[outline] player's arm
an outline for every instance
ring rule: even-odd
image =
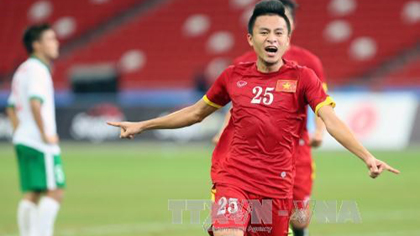
[[[14,106],[9,106],[6,108],[6,112],[9,119],[12,125],[13,131],[14,132],[15,132],[19,124],[19,121],[17,115],[16,110]]]
[[[12,85],[12,90],[7,102],[6,113],[10,121],[12,126],[13,132],[15,132],[19,124],[19,120],[17,115],[16,108],[17,101],[16,100],[15,94],[13,91],[13,82]]]
[[[33,116],[34,119],[42,138],[45,143],[50,144],[54,144],[58,143],[58,137],[56,136],[51,136],[51,137],[46,135],[43,122],[41,111],[42,107],[42,102],[40,99],[36,98],[32,98],[30,101],[30,106]]]
[[[326,94],[321,82],[312,70],[303,70],[302,77],[301,77],[305,91],[305,97],[311,107],[315,112],[315,114],[321,118],[325,125],[328,132],[342,145],[365,162],[369,170],[369,173],[372,178],[376,178],[378,176],[385,170],[398,174],[400,172],[384,162],[375,158],[355,137],[348,127],[337,117],[333,109],[335,105],[334,101],[329,97]]]
[[[328,105],[327,106],[323,106],[318,110],[318,114],[325,124],[327,131],[342,145],[365,162],[369,170],[371,178],[375,178],[381,174],[385,169],[395,174],[399,174],[399,171],[390,166],[386,163],[382,161],[377,159],[365,148],[362,145],[355,137],[348,127],[337,117],[332,107]]]
[[[165,116],[149,120],[138,122],[106,122],[110,125],[122,128],[120,138],[127,138],[132,139],[135,135],[139,134],[144,131],[148,130],[159,129],[175,129],[189,126],[200,122],[219,108],[209,105],[202,99],[191,106],[187,107],[175,112]]]
[[[230,110],[226,113],[225,117],[224,122],[221,128],[218,133],[214,136],[212,140],[213,144],[217,145],[216,144],[218,143],[221,136],[224,130],[228,124],[230,120],[231,116],[231,110]]]

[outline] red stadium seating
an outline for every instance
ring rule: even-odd
[[[329,79],[329,83],[334,84],[348,83],[350,79],[363,76],[365,72],[373,69],[390,58],[398,55],[401,50],[414,46],[420,40],[420,21],[418,13],[412,11],[419,8],[420,3],[407,7],[414,2],[410,0],[393,1],[357,0],[320,0],[315,2],[308,0],[299,0],[301,7],[298,13],[297,29],[293,37],[293,43],[309,49],[319,56],[322,60]]]
[[[219,0],[179,0],[166,3],[142,16],[137,17],[127,24],[78,50],[72,56],[57,63],[56,71],[59,78],[64,78],[67,74],[68,69],[77,64],[98,63],[117,63],[120,67],[122,74],[121,86],[125,89],[133,89],[143,87],[191,87],[192,79],[197,71],[205,70],[210,62],[215,67],[226,67],[234,57],[250,49],[246,40],[246,24],[240,20],[245,6],[239,6],[233,7],[231,1]],[[209,26],[194,28],[194,20],[192,20],[191,27],[187,27],[190,31],[186,30],[185,25],[188,19],[194,19],[201,25]],[[125,61],[133,62],[134,66],[124,66],[124,55],[129,55]]]
[[[57,61],[55,68],[56,88],[69,89],[69,74],[73,67],[79,65],[109,63],[117,65],[121,75],[121,85],[122,89],[189,87],[193,85],[193,78],[198,72],[209,71],[212,78],[235,57],[250,49],[246,41],[246,22],[256,0],[167,0],[157,7],[108,32],[74,50],[68,55]],[[420,40],[420,16],[416,12],[420,6],[414,0],[388,1],[380,2],[373,0],[319,0],[315,2],[308,0],[296,0],[301,5],[297,15],[297,28],[293,36],[292,43],[308,49],[320,57],[323,62],[330,85],[345,85],[369,72],[374,71],[378,66],[392,58],[398,57],[402,51],[414,46]],[[91,1],[74,0],[76,1],[60,1],[60,5],[50,17],[54,21],[64,16],[71,15],[81,24],[68,40],[82,34],[110,16],[136,2],[135,0],[110,1],[108,7],[89,9],[90,14],[80,10],[80,6],[87,6]],[[22,55],[19,41],[12,44],[0,43],[0,51],[16,64],[16,54]],[[19,8],[24,13],[32,5],[25,1],[21,4],[13,4],[8,1],[2,1],[1,5]],[[26,14],[18,20],[13,25],[26,25],[28,20]],[[2,22],[8,28],[5,32],[17,34],[11,24]],[[5,65],[1,65],[0,72],[7,69]]]
[[[21,0],[15,1],[8,0],[4,1],[0,1],[0,8],[1,9],[0,19],[0,53],[5,63],[0,63],[0,74],[9,72],[18,65],[26,58],[26,54],[22,46],[21,38],[24,30],[30,24],[42,22],[48,22],[54,26],[58,31],[59,37],[64,43],[79,36],[87,31],[92,29],[99,24],[109,19],[124,10],[144,0],[120,0],[116,1],[106,0],[73,0],[69,1],[57,0]]]
[[[246,19],[246,13],[252,6],[255,1],[213,0],[176,0],[164,5],[144,16],[140,16],[124,26],[76,52],[72,57],[60,62],[57,68],[62,79],[69,68],[74,64],[86,63],[119,62],[123,54],[131,50],[140,50],[131,54],[134,61],[142,68],[122,74],[122,87],[128,89],[143,87],[151,87],[190,86],[195,72],[207,66],[211,61],[222,62],[233,58],[249,48],[245,39],[245,28],[242,19]],[[298,13],[297,29],[293,37],[293,43],[307,48],[319,56],[323,61],[327,75],[331,84],[345,84],[350,79],[359,76],[398,54],[401,50],[414,45],[420,37],[420,21],[412,21],[404,15],[404,8],[410,0],[392,1],[380,4],[374,0],[357,1],[353,0],[320,0],[315,4],[309,0],[299,0],[301,7]],[[207,46],[209,38],[217,32],[230,32],[236,46],[220,53],[210,53]],[[184,34],[184,23],[191,15],[200,14],[207,16],[210,25],[203,34],[191,37]],[[244,5],[234,7],[234,3],[242,3]],[[326,28],[333,22],[329,32]]]

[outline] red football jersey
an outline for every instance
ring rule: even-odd
[[[308,68],[313,70],[323,84],[323,88],[327,91],[327,85],[326,85],[324,69],[320,59],[315,55],[309,51],[305,49],[298,46],[292,45],[286,52],[283,56],[283,58],[289,61],[295,62],[299,65],[308,67]],[[257,60],[257,56],[253,50],[252,50],[239,57],[234,60],[234,64],[237,64],[247,62],[254,62]],[[308,164],[312,163],[312,159],[310,155],[306,156],[301,156],[296,160],[298,164]],[[301,137],[305,145],[309,145],[309,135],[306,125],[302,132]],[[305,121],[307,119],[305,116]]]
[[[292,198],[292,192],[295,163],[294,156],[294,150],[305,126],[306,106],[309,105],[316,113],[320,107],[334,103],[324,90],[321,82],[312,70],[284,59],[285,63],[278,72],[264,73],[258,71],[255,62],[243,63],[230,67],[223,72],[203,98],[209,105],[219,108],[232,101],[232,105],[230,126],[231,132],[223,132],[232,137],[222,136],[215,150],[222,147],[227,148],[222,162],[217,162],[218,158],[214,158],[212,164],[217,163],[218,167],[212,168],[218,173],[216,183],[232,184],[250,192],[273,198]],[[228,144],[222,142],[229,139]]]

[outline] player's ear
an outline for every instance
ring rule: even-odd
[[[36,42],[35,40],[32,44],[33,51],[36,52],[40,50],[41,45],[39,41],[37,40]]]
[[[253,47],[253,43],[252,38],[253,40],[253,35],[248,33],[247,35],[247,39],[250,46]]]

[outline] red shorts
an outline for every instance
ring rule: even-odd
[[[313,181],[313,176],[314,172],[313,163],[311,155],[311,146],[307,145],[298,146],[295,154],[296,156],[296,171],[294,180],[293,193],[294,207],[300,208],[304,208],[304,205],[308,205],[311,196]]]
[[[224,229],[239,229],[244,231],[246,236],[284,236],[288,235],[288,229],[291,212],[293,206],[292,199],[276,199],[266,198],[259,195],[253,194],[231,185],[216,185],[215,201],[212,207],[212,229],[209,230],[210,235],[213,235],[211,230]]]

